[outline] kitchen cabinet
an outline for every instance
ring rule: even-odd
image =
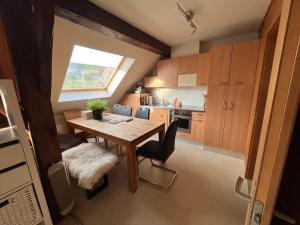
[[[152,110],[151,108],[150,115],[150,120],[153,121],[165,123],[165,128],[167,128],[169,119],[169,110],[167,109],[157,108],[153,108]]]
[[[256,72],[256,67],[258,59],[259,49],[260,40],[251,40],[253,41],[249,41],[236,44],[233,45],[231,64],[230,68],[230,72],[229,83],[232,84],[242,84],[253,85],[254,83],[255,76]]]
[[[198,62],[198,55],[192,55],[188,56],[180,57],[179,60],[178,74],[197,74],[198,66],[197,68]]]
[[[210,60],[210,53],[203,53],[198,55],[197,72],[197,86],[206,85],[208,85],[209,72]]]
[[[229,82],[230,68],[231,62],[231,58],[233,46],[232,45],[228,45],[228,46],[217,47],[210,49],[210,71],[208,83],[211,86],[228,84]]]
[[[177,86],[178,66],[178,58],[171,58],[169,59],[161,60],[157,62],[157,83],[158,87],[172,87]]]
[[[144,77],[144,87],[149,88],[159,87],[158,86],[158,81],[157,76],[148,76]]]
[[[223,142],[222,147],[235,152],[244,153],[245,146],[246,140],[247,135],[248,123],[250,112],[252,96],[253,86],[251,85],[245,85],[235,84],[233,85],[229,85],[228,92],[227,103],[226,118],[224,123],[224,127]]]
[[[213,49],[211,53],[211,61],[207,103],[207,115],[205,135],[205,143],[209,145],[222,148],[236,152],[244,153],[247,135],[253,91],[253,87],[255,78],[260,40],[254,40],[223,47]],[[217,75],[215,71],[219,71],[221,75]],[[218,68],[216,62],[219,61],[220,65]],[[229,52],[233,55],[229,58]],[[220,56],[217,56],[217,52],[219,52]],[[224,65],[226,61],[228,65]]]
[[[205,127],[205,144],[216,147],[222,147],[222,141],[224,126],[225,114],[227,106],[227,102],[226,101],[228,86],[226,85],[221,85],[219,86],[209,86],[208,91],[208,95],[207,99],[206,108],[207,115]]]
[[[191,135],[191,139],[198,142],[202,142],[203,143],[204,141],[205,127],[206,113],[194,112],[192,112],[192,124]]]
[[[141,97],[150,96],[150,93],[131,93],[133,94],[128,94],[124,95],[124,96],[119,102],[119,104],[128,106],[132,107],[132,116],[134,116],[136,112],[136,111],[140,106],[140,99]]]
[[[177,130],[176,136],[179,137],[187,139],[192,139],[192,135],[193,134],[184,132],[178,131]]]

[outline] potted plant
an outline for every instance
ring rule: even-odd
[[[92,110],[93,114],[93,118],[97,120],[102,120],[103,117],[102,114],[103,111],[107,110],[107,101],[106,101],[102,99],[91,99],[93,100],[89,100],[87,103],[88,108]]]

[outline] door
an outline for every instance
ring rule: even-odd
[[[244,153],[249,118],[252,96],[253,85],[233,84],[233,85],[229,85],[228,92],[227,102],[228,106],[226,111],[225,120],[223,140],[223,148],[229,150],[240,153]]]
[[[276,203],[276,211],[277,211],[286,215],[291,219],[296,220],[296,225],[300,225],[300,191],[299,193],[300,187],[300,153],[299,149],[300,145],[300,112],[298,108],[298,112],[293,132],[293,133],[289,147],[286,163]],[[280,218],[276,216],[273,216],[271,225],[290,225],[283,219],[285,218]]]
[[[278,32],[278,23],[276,23],[274,28],[271,31],[266,38],[261,39],[260,55],[258,60],[257,77],[255,82],[253,94],[253,98],[250,115],[246,146],[245,147],[245,178],[252,179],[254,171],[255,164],[260,136],[265,107],[272,66],[274,57],[274,52],[276,44]]]
[[[232,45],[228,45],[228,46],[217,47],[210,50],[210,68],[209,85],[211,86],[228,84],[229,82],[229,78],[231,61],[232,49]]]
[[[251,200],[247,212],[245,224],[250,225],[253,217],[253,207],[256,202],[261,202],[264,207],[262,214],[255,217],[260,219],[260,225],[269,225],[271,221],[281,180],[292,132],[295,122],[297,111],[299,106],[300,86],[300,55],[299,51],[300,39],[300,1],[284,0],[280,18],[278,36],[275,51],[267,99],[258,150],[258,152],[250,194]]]
[[[260,40],[251,40],[253,41],[248,41],[239,43],[233,45],[231,65],[230,72],[230,76],[229,83],[232,84],[242,84],[253,85],[256,73],[257,64],[259,49]]]
[[[158,86],[161,87],[170,87],[177,86],[178,66],[178,58],[172,58],[170,59],[162,60],[158,61],[157,66],[157,70]]]
[[[210,53],[203,53],[198,55],[198,61],[197,78],[197,85],[199,86],[204,85],[208,85],[209,72],[210,60]]]
[[[205,144],[217,147],[222,147],[222,142],[224,126],[224,120],[225,114],[227,107],[228,107],[226,102],[227,98],[227,95],[228,85],[220,85],[218,86],[209,86],[208,88],[207,107],[207,111],[206,116],[207,114],[205,129]]]

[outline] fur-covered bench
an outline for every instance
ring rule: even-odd
[[[98,192],[108,185],[107,174],[118,162],[118,158],[116,154],[102,147],[98,144],[94,143],[83,143],[79,145],[62,152],[62,157],[65,162],[68,171],[72,177],[78,180],[78,185],[86,190],[88,199],[90,198]],[[104,182],[102,179],[102,184],[99,186],[102,177],[104,177]]]

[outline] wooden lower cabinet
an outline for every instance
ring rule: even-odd
[[[131,93],[133,94],[128,94],[124,95],[124,96],[119,102],[119,104],[132,107],[132,116],[134,116],[136,111],[140,106],[140,99],[141,97],[150,96],[150,93],[141,93],[139,94],[135,93]]]
[[[244,154],[245,149],[251,104],[252,99],[253,85],[233,84],[234,85],[214,86],[210,86],[208,91],[207,108],[207,116],[205,128],[205,144]]]
[[[244,153],[247,135],[248,125],[249,118],[251,105],[253,86],[251,85],[229,85],[228,92],[227,103],[228,101],[228,107],[226,111],[226,117],[224,125],[223,143],[222,145],[224,149],[227,149],[235,152]]]
[[[150,120],[153,121],[165,123],[165,128],[169,127],[168,126],[169,116],[169,111],[168,109],[154,108],[152,110],[151,108],[150,115]]]
[[[192,115],[192,124],[191,139],[198,142],[204,142],[205,126],[206,115],[205,113],[193,112]]]
[[[208,89],[208,95],[206,109],[207,107],[207,115],[205,127],[205,144],[216,147],[222,147],[222,143],[224,124],[225,114],[227,106],[227,94],[228,86],[226,85],[222,85],[218,86],[210,86]]]

